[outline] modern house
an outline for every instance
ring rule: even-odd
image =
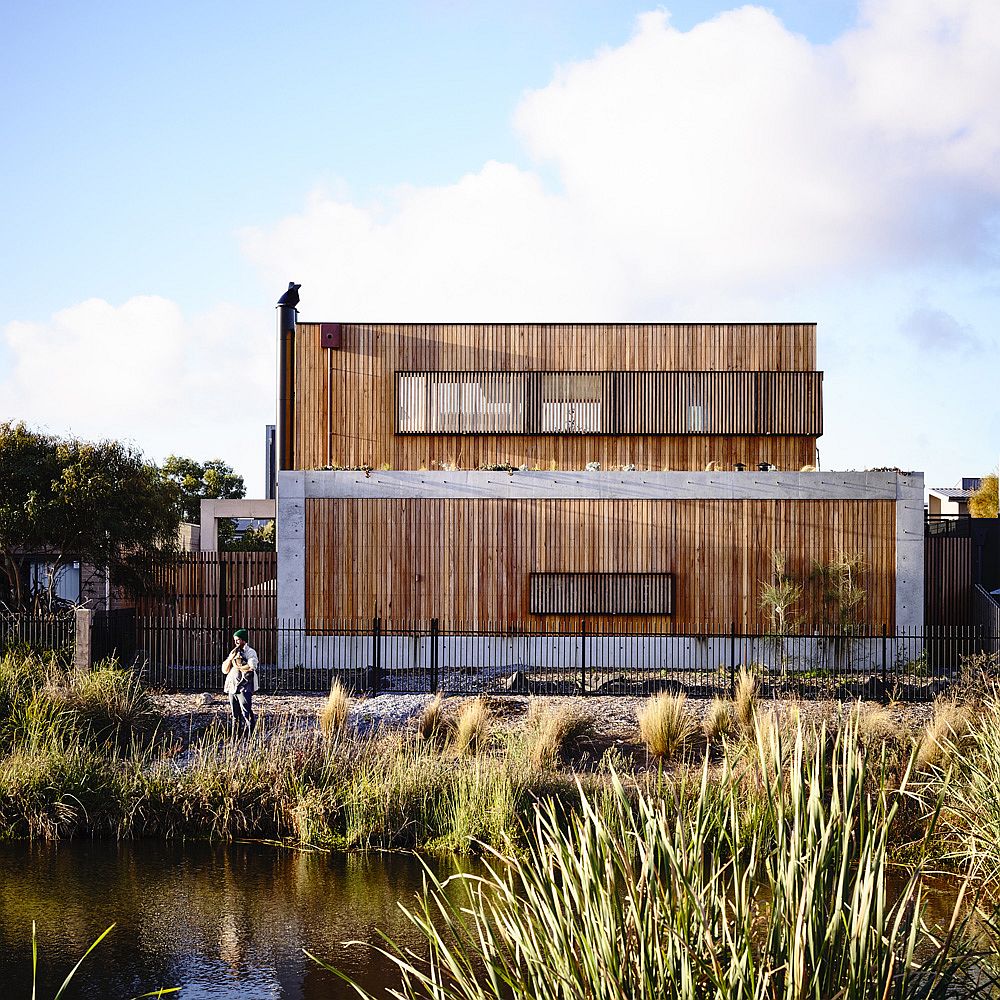
[[[278,525],[278,617],[302,620],[318,636],[335,620],[438,621],[503,632],[521,624],[570,631],[586,620],[592,628],[618,631],[767,630],[761,588],[774,577],[773,554],[781,554],[787,575],[805,584],[798,614],[805,625],[821,625],[830,609],[814,580],[816,568],[852,556],[865,594],[857,624],[877,629],[917,628],[923,623],[923,475],[888,472],[817,472],[817,439],[822,433],[822,373],[816,369],[814,324],[442,324],[297,322],[296,297],[279,308]]]
[[[931,518],[954,517],[963,517],[969,515],[968,503],[970,498],[980,487],[983,479],[979,478],[962,477],[961,487],[928,488],[927,492],[928,496],[928,504],[927,513]]]

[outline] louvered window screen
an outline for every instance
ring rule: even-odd
[[[613,615],[668,615],[674,612],[674,575],[667,573],[533,573],[530,577],[530,610],[532,614],[575,615],[608,614]]]
[[[822,372],[653,371],[627,372],[456,372],[396,372],[397,434],[471,434],[540,435],[548,434],[655,435],[822,435]]]

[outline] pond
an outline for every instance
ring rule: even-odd
[[[0,844],[0,997],[31,997],[31,923],[39,928],[39,1000],[51,1000],[69,969],[111,922],[118,925],[84,963],[67,995],[74,998],[126,999],[162,986],[179,986],[183,1000],[238,998],[334,998],[354,996],[347,986],[302,954],[303,947],[351,975],[373,992],[395,981],[390,964],[368,948],[344,947],[345,939],[379,942],[379,929],[414,940],[397,903],[411,900],[421,887],[422,865],[415,856],[400,853],[330,854],[292,851],[259,842],[220,846],[190,843],[78,841],[59,845]],[[444,876],[470,864],[467,860],[443,859],[429,862]]]

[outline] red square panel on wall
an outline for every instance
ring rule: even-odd
[[[341,323],[323,323],[320,325],[321,343],[321,348],[339,348],[341,343]]]

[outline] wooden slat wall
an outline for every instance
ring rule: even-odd
[[[277,615],[276,594],[277,561],[275,552],[190,552],[150,567],[149,577],[153,585],[153,593],[136,601],[136,611],[141,615],[188,615],[199,618],[214,619],[223,616],[245,619],[263,619]]]
[[[895,562],[895,504],[891,501],[682,501],[445,499],[441,500],[358,500],[314,499],[306,500],[307,616],[311,619],[374,617],[405,621],[437,617],[443,621],[481,623],[544,622],[548,628],[575,627],[577,623],[555,616],[531,616],[529,609],[529,573],[570,572],[675,573],[675,614],[670,617],[595,617],[595,623],[633,628],[682,628],[706,622],[733,622],[745,629],[763,629],[759,606],[760,581],[770,579],[772,547],[785,551],[792,576],[808,578],[814,562],[829,562],[838,551],[862,554],[866,567],[861,584],[868,594],[864,620],[873,627],[894,624]],[[817,595],[812,587],[804,611],[812,622],[822,621]]]
[[[637,435],[623,437],[584,434],[556,437],[499,434],[473,437],[396,435],[396,371],[556,372],[810,372],[815,370],[815,325],[809,324],[648,324],[521,325],[341,324],[341,347],[327,350],[320,346],[320,323],[302,323],[297,326],[295,354],[295,466],[300,469],[363,466],[409,469],[506,464],[574,469],[596,460],[605,468],[630,464],[649,469],[702,469],[711,461],[730,467],[739,461],[751,466],[763,461],[792,471],[815,462],[815,421],[794,434],[738,437],[708,433],[689,436]],[[792,386],[779,386],[770,405],[812,413],[816,407],[805,398],[795,399]]]

